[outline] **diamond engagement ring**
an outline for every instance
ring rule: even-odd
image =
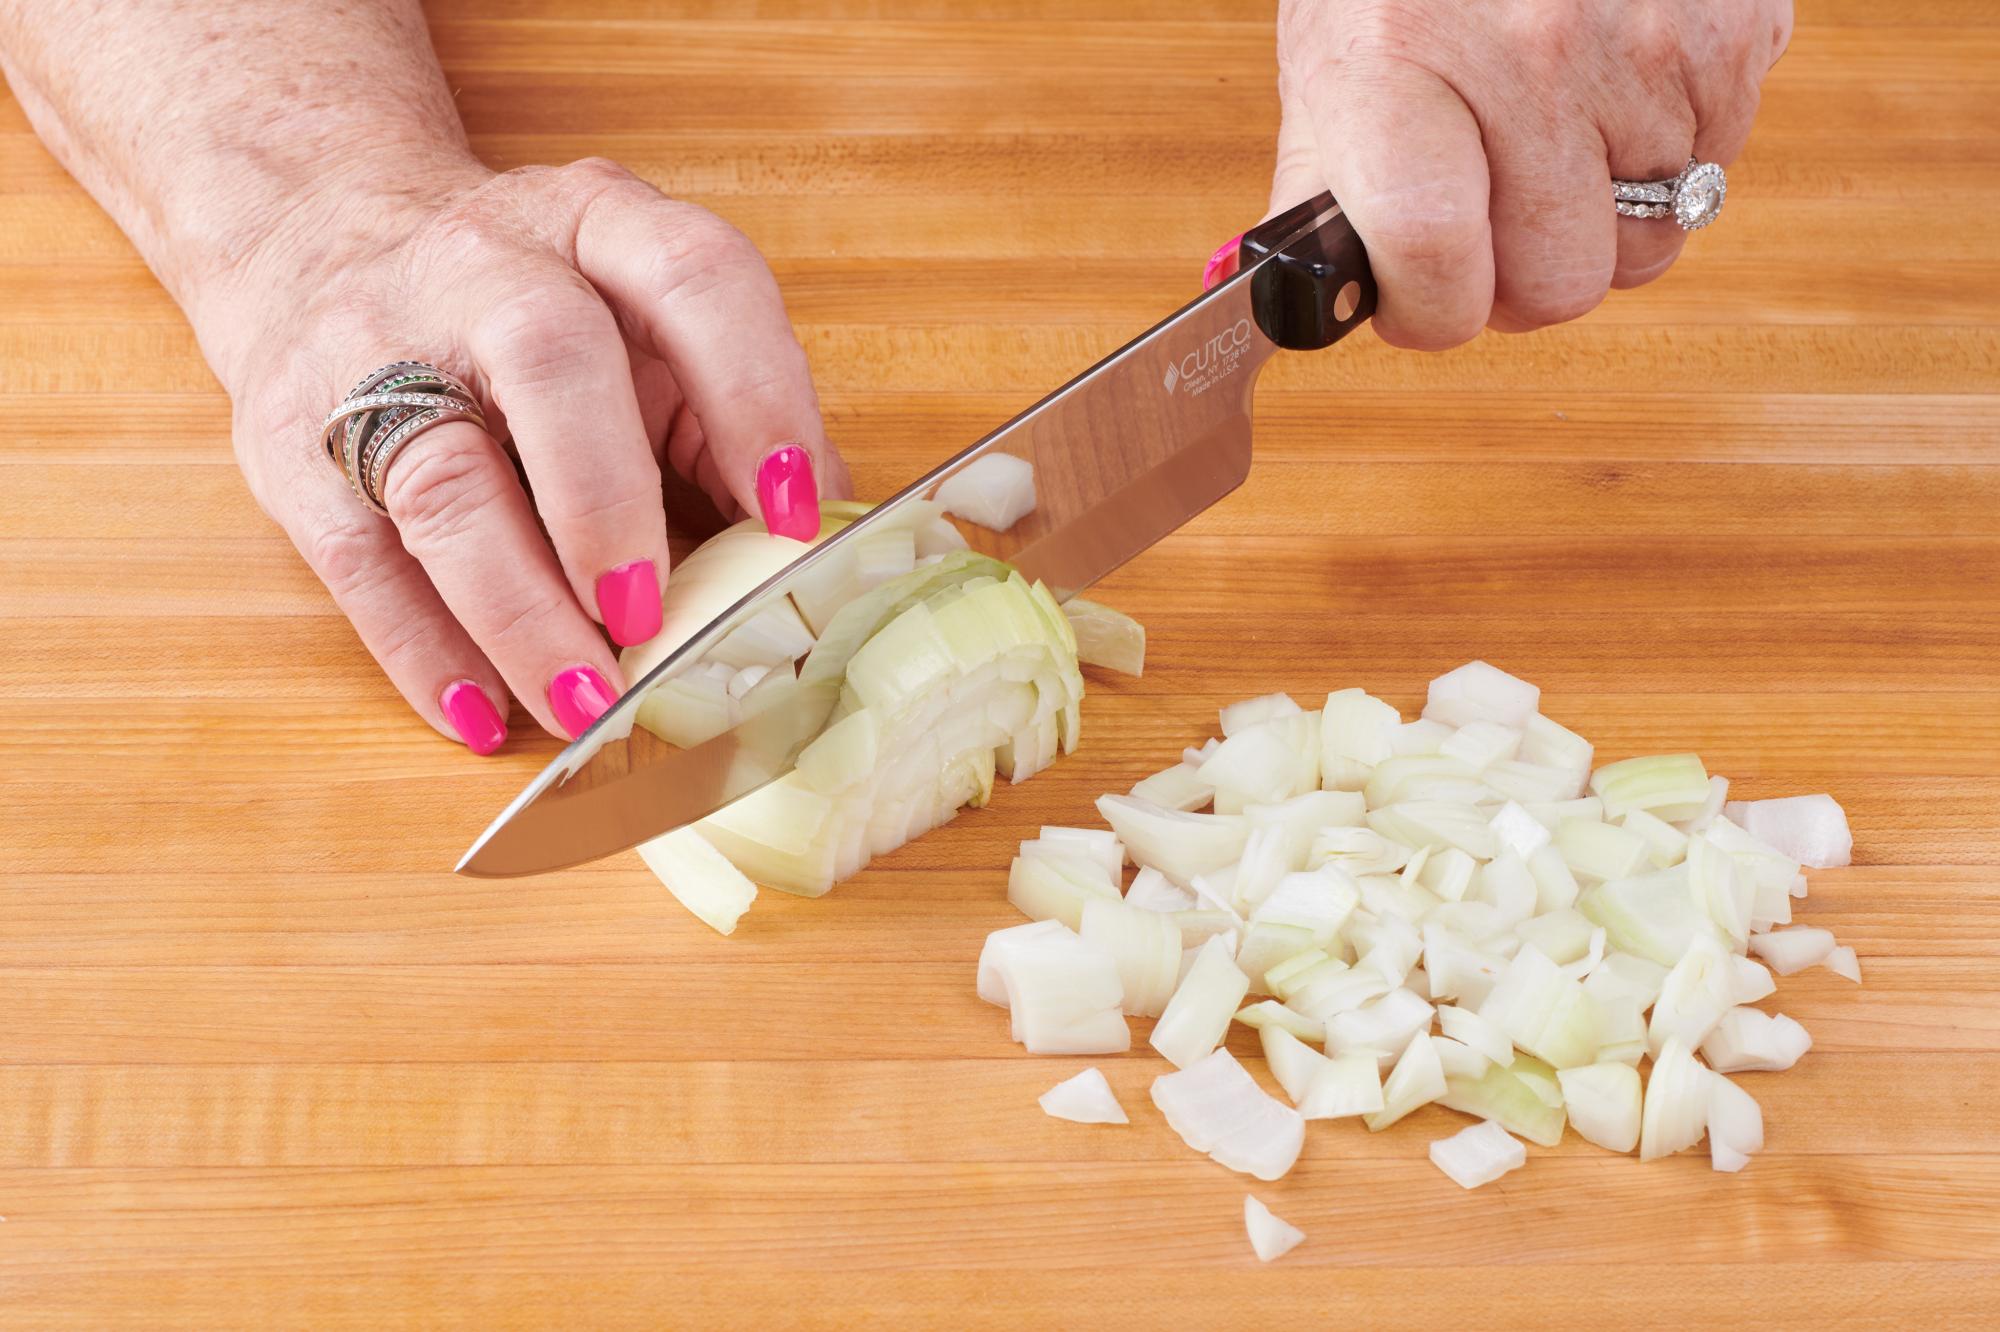
[[[1673,218],[1685,232],[1706,227],[1718,217],[1726,195],[1726,178],[1722,167],[1712,163],[1699,163],[1691,157],[1685,168],[1676,176],[1662,180],[1646,182],[1613,179],[1614,206],[1620,216],[1646,219]]]
[[[372,511],[386,515],[380,489],[390,463],[413,438],[434,426],[463,419],[484,428],[486,423],[476,397],[464,382],[438,367],[424,362],[405,360],[383,366],[362,377],[323,422],[321,444],[330,461],[339,469],[356,496]]]

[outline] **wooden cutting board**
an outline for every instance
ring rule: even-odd
[[[1362,337],[1267,373],[1251,482],[1102,590],[1151,627],[1146,678],[1093,680],[1082,753],[814,903],[768,894],[729,941],[688,920],[630,856],[533,883],[455,879],[453,858],[554,749],[525,735],[488,762],[440,741],[405,711],[233,471],[227,412],[178,314],[107,222],[0,102],[0,1301],[6,1325],[495,1325],[1382,1326],[1977,1324],[2000,1314],[2000,403],[2000,10],[1962,0],[1815,0],[1774,78],[1723,218],[1666,279],[1567,327],[1419,357]],[[1540,682],[1548,711],[1617,755],[1696,748],[1746,796],[1831,790],[1851,812],[1858,865],[1815,876],[1799,915],[1859,949],[1865,987],[1816,971],[1785,980],[1771,1003],[1812,1030],[1815,1049],[1794,1072],[1743,1079],[1766,1110],[1770,1148],[1739,1176],[1712,1174],[1702,1152],[1647,1166],[1569,1141],[1494,1186],[1464,1194],[1424,1159],[1463,1120],[1433,1108],[1382,1134],[1318,1124],[1291,1176],[1256,1188],[1182,1147],[1147,1103],[1157,1058],[1028,1059],[971,987],[982,935],[1015,919],[1001,896],[1011,844],[1165,762],[1235,696],[1365,685],[1413,711],[1429,676],[1476,656]],[[606,153],[745,226],[777,268],[863,495],[877,495],[986,429],[1183,300],[1211,249],[1261,212],[1274,122],[1268,4],[1177,0],[439,1],[436,37],[480,151],[501,166]],[[1086,1128],[1044,1118],[1035,1096],[1094,1061],[1135,1115],[1131,1128]],[[1241,1228],[1246,1190],[1309,1232],[1295,1254],[1261,1268]]]

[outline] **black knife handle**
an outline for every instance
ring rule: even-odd
[[[1287,244],[1253,277],[1253,313],[1262,331],[1281,348],[1311,351],[1332,345],[1373,314],[1378,295],[1364,246],[1343,211],[1335,213],[1313,230]],[[1239,245],[1239,270],[1266,258],[1284,238],[1337,204],[1327,192],[1274,216],[1243,235]]]

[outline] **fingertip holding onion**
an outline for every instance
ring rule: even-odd
[[[493,701],[477,683],[469,679],[460,679],[446,686],[439,696],[440,710],[461,741],[475,754],[486,756],[496,752],[506,740],[508,732],[504,717]]]
[[[557,722],[571,740],[577,738],[616,702],[618,694],[596,669],[586,664],[577,664],[564,669],[551,679],[547,689],[548,700]]]
[[[821,520],[819,491],[810,453],[798,444],[786,444],[768,453],[759,465],[756,477],[756,489],[766,528],[771,534],[801,541],[811,541],[819,535]]]

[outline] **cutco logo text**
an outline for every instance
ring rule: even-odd
[[[1170,364],[1162,380],[1168,393],[1179,391],[1193,396],[1204,392],[1236,369],[1251,338],[1251,323],[1246,317]]]

